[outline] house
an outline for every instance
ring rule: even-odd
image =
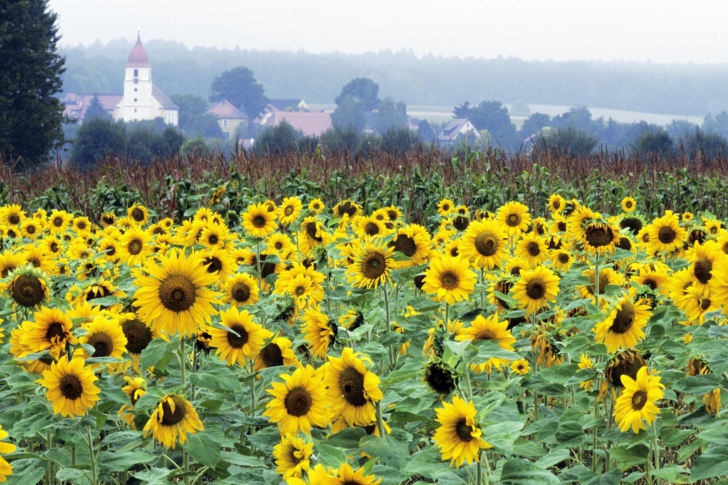
[[[461,135],[467,138],[472,138],[478,141],[481,137],[479,132],[469,120],[465,118],[455,118],[438,134],[437,141],[442,144],[451,144]]]
[[[99,99],[103,107],[113,116],[114,120],[132,121],[151,120],[160,117],[168,124],[177,126],[179,122],[179,109],[152,81],[151,65],[147,54],[142,44],[138,33],[137,41],[128,55],[125,69],[123,94],[107,94],[99,95]],[[65,105],[64,114],[72,118],[83,120],[87,109],[95,94],[87,93],[67,93],[62,100]]]
[[[270,99],[268,104],[271,110],[288,111],[310,111],[308,106],[303,99]]]
[[[295,128],[293,129],[300,130],[305,136],[319,136],[326,131],[332,128],[331,114],[321,111],[297,112],[282,111],[274,109],[274,110],[267,111],[254,121],[263,128],[276,126],[284,120]]]
[[[218,123],[223,133],[223,138],[229,138],[233,137],[238,127],[247,121],[247,116],[241,110],[236,107],[226,99],[222,99],[222,100],[213,105],[206,113],[215,115],[218,119]]]

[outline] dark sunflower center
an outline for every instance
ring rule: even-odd
[[[92,357],[105,357],[109,356],[113,352],[114,348],[113,342],[111,338],[108,334],[104,333],[96,333],[89,337],[88,342],[89,345],[93,346],[95,350]]]
[[[208,242],[212,245],[216,245],[217,244],[219,240],[218,236],[213,234],[208,238]]]
[[[620,237],[620,239],[616,246],[620,248],[627,251],[631,251],[632,249],[632,243],[630,239],[626,237]]]
[[[655,290],[658,286],[657,282],[653,279],[649,278],[645,280],[643,284],[646,286],[648,286],[651,290]]]
[[[298,387],[289,391],[284,400],[284,405],[288,414],[297,417],[306,415],[312,407],[313,401],[309,392],[303,388]]]
[[[440,275],[440,281],[442,286],[447,290],[452,290],[458,287],[459,283],[459,279],[458,275],[450,271],[447,271]]]
[[[82,221],[77,223],[77,228],[80,230],[85,230],[87,226],[86,226],[85,222]]]
[[[495,335],[492,331],[488,330],[484,330],[477,335],[476,340],[492,340],[497,339]]]
[[[448,394],[455,389],[455,383],[452,374],[446,370],[436,365],[429,365],[426,371],[426,381],[432,389],[440,394]]]
[[[356,208],[352,203],[347,201],[348,202],[345,202],[340,205],[338,210],[340,217],[344,215],[344,214],[348,214],[351,217],[355,215],[356,213]]]
[[[46,341],[52,343],[64,340],[66,338],[67,334],[64,329],[63,324],[57,322],[49,323],[46,333]]]
[[[166,309],[175,312],[180,312],[188,310],[194,304],[196,297],[196,288],[192,281],[187,276],[181,275],[169,275],[161,284],[158,291],[160,300]]]
[[[314,240],[318,242],[322,242],[324,240],[319,236],[317,236],[318,229],[316,223],[312,221],[313,222],[308,222],[306,225],[306,232],[309,237]]]
[[[506,224],[511,227],[515,227],[519,226],[521,222],[521,218],[520,215],[511,213],[513,214],[509,214],[506,218]]]
[[[706,284],[712,277],[712,262],[706,258],[702,258],[694,263],[694,270],[693,272],[695,276],[702,284]]]
[[[300,296],[304,295],[305,291],[305,288],[302,286],[298,286],[295,290],[295,292],[296,296]]]
[[[461,216],[459,216],[454,218],[453,222],[453,226],[459,231],[464,231],[468,227],[470,223],[470,219],[467,217]]]
[[[526,249],[529,254],[533,257],[535,257],[539,255],[541,251],[540,250],[540,246],[535,242],[529,242]]]
[[[249,335],[247,331],[242,325],[238,324],[234,324],[229,327],[236,333],[231,332],[227,332],[227,340],[231,347],[238,349],[242,348],[247,342],[249,338]],[[237,333],[238,335],[234,334]]]
[[[162,415],[163,413],[161,424],[165,426],[173,426],[181,422],[186,417],[186,404],[183,399],[173,395],[172,399],[174,403],[174,411],[172,411],[171,407],[165,398],[162,407]]]
[[[543,298],[546,293],[544,285],[541,281],[529,281],[526,286],[526,293],[529,298],[533,300],[537,300]]]
[[[676,233],[670,226],[666,226],[659,229],[658,233],[658,237],[661,243],[665,244],[669,244],[673,242],[676,238]]]
[[[370,221],[364,226],[364,230],[366,234],[370,236],[377,235],[379,232],[379,226],[375,223]]]
[[[385,273],[386,269],[386,261],[384,255],[377,252],[367,254],[361,265],[361,270],[364,277],[371,280],[377,279]]]
[[[393,244],[396,251],[400,252],[409,257],[411,257],[417,252],[417,247],[414,239],[406,235],[398,235],[397,240]]]
[[[12,214],[9,218],[9,222],[14,225],[18,224],[20,222],[20,218],[19,215],[15,214]]]
[[[610,329],[613,333],[623,334],[630,330],[634,322],[635,313],[634,306],[629,302],[624,302],[620,310],[618,310],[613,323]]]
[[[53,253],[58,252],[60,248],[57,242],[53,242],[50,244],[50,248]]]
[[[636,411],[640,410],[644,407],[647,402],[647,392],[643,390],[638,390],[633,394],[631,402],[632,402],[632,409]]]
[[[605,246],[611,243],[612,239],[612,230],[607,227],[589,225],[586,229],[585,233],[586,239],[589,244],[594,247],[600,247]]]
[[[16,278],[15,283],[12,287],[12,299],[18,304],[25,307],[32,307],[44,300],[44,293],[41,281],[34,275],[26,274],[28,275],[21,275]]]
[[[83,387],[81,382],[78,376],[72,374],[68,374],[63,376],[60,380],[59,385],[59,390],[62,396],[70,400],[75,400],[81,397],[83,391]]]
[[[137,239],[134,239],[129,243],[128,248],[129,253],[133,255],[137,255],[141,253],[143,246],[141,241]]]
[[[144,219],[144,213],[140,208],[135,208],[132,212],[131,216],[134,220],[138,222],[142,222]]]
[[[457,435],[460,440],[466,442],[470,442],[473,438],[471,434],[473,430],[472,426],[468,425],[467,424],[465,419],[460,419],[457,423],[455,427],[455,431]]]
[[[341,371],[339,379],[339,388],[345,400],[350,404],[357,407],[365,405],[367,403],[367,399],[364,394],[364,376],[354,368],[349,367]]]
[[[266,226],[266,218],[261,215],[257,215],[252,219],[252,223],[254,227],[258,228],[262,228]]]
[[[487,232],[483,232],[478,235],[475,239],[475,243],[474,244],[476,249],[481,255],[486,256],[490,256],[494,255],[497,251],[499,247],[499,242],[496,236],[491,233]]]
[[[115,219],[113,217],[109,216],[105,216],[103,217],[102,218],[103,222],[110,225],[114,223],[115,221]]]
[[[569,262],[570,258],[570,256],[566,253],[562,253],[564,252],[558,254],[558,261],[562,264],[566,264]]]
[[[701,300],[700,305],[700,306],[703,311],[705,311],[709,309],[711,304],[711,300],[709,298],[705,298]]]
[[[34,225],[30,225],[26,227],[26,231],[30,234],[34,234],[36,232],[36,228]]]
[[[558,231],[561,232],[565,232],[567,228],[567,226],[565,222],[563,221],[559,221],[557,225]]]
[[[264,347],[261,351],[259,355],[266,367],[272,367],[279,366],[283,365],[283,358],[281,349],[278,345],[274,343],[270,343]]]
[[[60,227],[62,226],[64,221],[63,218],[59,217],[55,217],[52,222],[55,227]]]
[[[285,216],[290,216],[293,214],[294,210],[295,209],[291,206],[287,206],[284,211]]]
[[[554,210],[559,210],[561,206],[561,202],[558,200],[554,200],[552,206]]]
[[[224,268],[222,262],[217,256],[212,256],[203,259],[203,265],[207,265],[207,273],[215,273],[220,271]]]
[[[642,221],[640,219],[633,217],[629,217],[623,219],[620,223],[620,227],[623,229],[628,229],[634,234],[636,234],[642,229],[643,225]]]
[[[122,330],[127,340],[126,348],[129,353],[136,354],[140,354],[149,344],[153,338],[151,330],[143,323],[137,319],[124,321],[122,324]]]
[[[283,246],[282,242],[278,241],[276,241],[274,245],[274,246],[276,250],[280,250],[284,247]]]
[[[251,294],[250,288],[244,283],[240,282],[234,284],[231,290],[231,294],[234,300],[241,303],[245,302],[250,298]]]

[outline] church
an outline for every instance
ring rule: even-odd
[[[162,118],[168,124],[178,127],[179,119],[179,109],[152,81],[152,70],[147,53],[138,34],[136,43],[129,54],[125,68],[123,94],[97,94],[105,110],[112,115],[114,120],[121,120],[125,122]],[[83,119],[94,94],[84,93],[67,93],[62,101],[65,105],[64,114],[71,118]]]

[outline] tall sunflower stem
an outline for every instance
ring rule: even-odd
[[[465,376],[466,386],[468,395],[468,399],[471,399],[473,395],[472,386],[470,375],[470,369],[469,365],[466,365]]]
[[[47,465],[46,475],[47,479],[46,480],[48,484],[53,484],[55,481],[53,471],[53,462],[50,460],[48,460]],[[48,452],[52,447],[52,432],[48,431],[46,435],[46,443]]]
[[[262,294],[262,281],[261,268],[261,264],[260,260],[261,258],[260,239],[257,243],[256,248],[256,269],[258,281],[259,291],[260,294]]]
[[[94,441],[92,437],[90,427],[87,427],[87,442],[89,451],[89,455],[91,471],[92,485],[96,485],[99,483],[98,480],[96,468],[96,459],[94,447]]]
[[[185,343],[184,336],[181,332],[179,336],[180,344],[179,354],[180,370],[180,377],[183,390],[186,386],[186,364],[185,347]]]
[[[379,433],[381,438],[386,438],[386,431],[384,427],[384,423],[381,410],[381,406],[380,401],[377,401],[376,404],[377,424],[378,422]]]
[[[652,426],[654,437],[652,441],[654,461],[654,468],[655,472],[660,471],[660,452],[658,444],[658,436],[655,423],[653,420]]]
[[[483,481],[482,466],[482,450],[480,450],[478,456],[477,464],[476,481],[477,485],[482,485]]]
[[[183,461],[184,481],[185,485],[190,485],[189,468],[189,457],[187,452],[185,448],[183,448]]]
[[[592,470],[595,474],[597,471],[597,456],[596,452],[597,448],[597,427],[596,424],[592,430],[593,437],[592,450]],[[594,414],[595,422],[598,418],[598,407],[599,401],[598,396],[595,399],[594,410]],[[601,383],[597,380],[597,389],[600,389]]]
[[[599,276],[599,260],[596,256],[594,263],[594,289],[595,303],[598,310],[599,308],[600,279]]]

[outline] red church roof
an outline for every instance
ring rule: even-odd
[[[127,63],[127,67],[150,67],[148,56],[141,42],[140,38],[140,34],[138,34],[137,42],[129,54]]]

